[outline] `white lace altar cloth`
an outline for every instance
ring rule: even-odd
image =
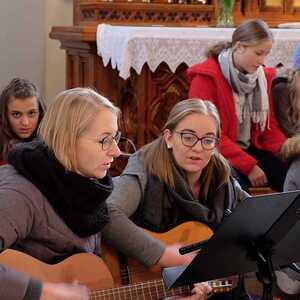
[[[143,66],[146,62],[152,72],[164,61],[173,73],[182,62],[190,66],[199,62],[205,59],[205,51],[211,46],[220,41],[230,41],[234,28],[202,28],[170,27],[114,26],[106,24],[100,24],[97,29],[97,50],[102,59],[106,67],[110,61],[113,68],[117,68],[120,77],[126,79],[130,77],[130,69],[132,68],[140,75]],[[266,60],[266,66],[274,66],[280,62],[287,67],[291,67],[294,48],[300,41],[300,29],[271,29],[274,36],[274,41],[272,49]]]

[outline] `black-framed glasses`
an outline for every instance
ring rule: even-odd
[[[116,144],[118,144],[121,138],[121,132],[119,131],[114,135],[109,135],[98,141],[102,146],[102,150],[105,151],[109,149],[115,141]]]
[[[217,145],[219,141],[220,140],[216,137],[212,136],[205,136],[200,138],[196,135],[192,133],[188,132],[179,132],[175,131],[175,133],[179,134],[181,138],[181,141],[183,145],[191,148],[194,147],[200,140],[203,149],[206,150],[210,150],[214,149]]]

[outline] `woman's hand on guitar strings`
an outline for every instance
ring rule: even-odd
[[[192,290],[192,295],[189,297],[182,298],[185,300],[203,300],[207,299],[212,291],[212,287],[206,282],[201,282],[203,283],[198,283],[194,284],[194,288]]]
[[[206,282],[201,282],[203,283],[198,283],[194,284],[194,287],[191,292],[192,292],[192,295],[190,296],[184,297],[180,296],[170,297],[166,299],[171,300],[206,300],[211,294],[212,289],[210,285]]]

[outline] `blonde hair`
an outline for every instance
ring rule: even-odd
[[[38,132],[39,135],[67,171],[77,171],[76,154],[76,143],[81,134],[86,130],[96,113],[103,109],[108,109],[118,116],[120,112],[116,106],[106,98],[102,96],[95,91],[89,88],[75,88],[61,92],[50,105],[40,125]]]
[[[144,162],[146,169],[168,185],[175,188],[175,176],[179,174],[174,174],[173,161],[173,157],[172,152],[168,150],[166,143],[162,135],[151,143],[143,147],[142,150],[144,158]],[[163,130],[168,129],[172,132],[174,132],[179,123],[187,116],[193,113],[210,116],[214,119],[217,130],[217,137],[220,137],[220,118],[216,107],[212,102],[199,99],[188,99],[179,102],[174,106],[170,113],[167,121],[164,126]],[[210,185],[215,180],[214,176],[217,174],[218,178],[216,186],[220,186],[221,185],[229,180],[230,168],[225,158],[215,149],[209,162],[201,174],[200,180],[201,188],[201,196],[205,199],[207,198]]]
[[[300,74],[300,70],[298,69],[299,70],[295,70],[291,77],[288,84],[289,94],[291,105],[288,110],[287,114],[287,118],[288,120],[291,124],[300,125]],[[298,88],[297,90],[297,86],[298,84]]]
[[[287,139],[283,145],[281,147],[280,152],[280,156],[282,160],[288,162],[288,163],[292,162],[295,158],[299,157],[300,153],[300,134],[297,134]]]
[[[247,46],[255,46],[259,44],[264,41],[269,40],[273,41],[273,35],[267,24],[263,21],[259,19],[250,19],[243,22],[237,27],[233,33],[231,42],[224,42],[218,43],[207,50],[206,56],[211,56],[216,59],[223,49],[226,49],[235,46],[237,42],[240,42]]]

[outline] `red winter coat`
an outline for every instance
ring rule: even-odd
[[[7,162],[6,160],[5,160],[0,156],[0,166],[8,163]]]
[[[257,164],[257,160],[241,149],[237,142],[238,123],[232,90],[229,84],[222,73],[219,65],[211,56],[202,63],[194,65],[187,70],[187,74],[191,81],[189,92],[189,98],[200,98],[204,100],[211,100],[217,107],[220,115],[222,132],[220,143],[220,152],[228,159],[232,166],[242,173],[248,175],[252,168]],[[262,149],[277,154],[286,138],[280,129],[274,115],[271,94],[271,84],[272,80],[275,75],[275,69],[271,68],[264,68],[265,73],[268,85],[268,89],[270,113],[269,127],[262,132],[256,124],[251,128],[251,144],[258,149]]]

